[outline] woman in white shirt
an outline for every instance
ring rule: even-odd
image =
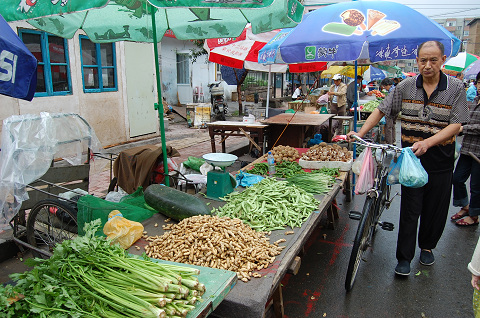
[[[302,94],[302,87],[300,83],[295,90],[292,96],[292,100],[295,100],[299,98]]]

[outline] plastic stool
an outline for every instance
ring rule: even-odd
[[[195,86],[193,92],[194,98],[193,98],[195,103],[201,102],[205,102],[204,101],[203,86]]]

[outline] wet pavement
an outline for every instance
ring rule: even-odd
[[[422,318],[473,317],[472,304],[473,289],[470,284],[471,275],[467,268],[478,238],[478,227],[460,228],[448,219],[443,236],[434,252],[437,261],[431,267],[419,264],[419,248],[411,264],[411,274],[405,278],[395,277],[394,270],[397,263],[395,256],[397,228],[392,232],[379,229],[372,248],[366,252],[359,269],[353,289],[348,294],[344,287],[347,268],[358,221],[348,219],[348,211],[352,210],[361,211],[365,197],[356,195],[350,203],[344,201],[344,195],[339,194],[336,199],[340,209],[340,216],[333,231],[321,225],[306,244],[299,273],[295,277],[288,274],[282,282],[284,286],[283,293],[286,317],[418,317]],[[396,197],[389,210],[385,210],[381,219],[398,225],[400,198]],[[459,210],[451,206],[449,217]],[[400,191],[399,186],[393,186],[393,193]]]

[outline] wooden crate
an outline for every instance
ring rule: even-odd
[[[245,96],[245,101],[248,102],[254,102],[254,94],[249,94]]]
[[[310,102],[311,101],[304,101],[302,102],[288,102],[288,108],[297,111],[304,111],[305,109],[305,107],[310,107],[312,106]]]
[[[308,95],[307,98],[313,105],[316,105],[316,102],[319,97],[318,95]]]

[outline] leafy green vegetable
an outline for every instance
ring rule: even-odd
[[[281,162],[276,164],[275,167],[275,172],[274,176],[276,177],[283,178],[287,178],[294,175],[301,173],[305,173],[302,167],[295,161],[288,161],[284,160]]]
[[[78,236],[72,240],[66,240],[57,245],[51,258],[47,260],[37,259],[28,260],[34,267],[31,271],[10,275],[16,283],[15,287],[8,286],[0,290],[0,317],[106,317],[110,318],[123,317],[162,317],[184,315],[193,308],[194,304],[205,289],[195,276],[199,271],[188,267],[161,264],[128,256],[119,245],[111,245],[110,241],[94,235],[100,224],[100,220],[85,224],[85,236]],[[24,298],[10,304],[8,298],[22,293]]]
[[[379,106],[380,102],[380,100],[371,100],[364,104],[363,103],[363,107],[362,111],[367,112],[372,112]]]

